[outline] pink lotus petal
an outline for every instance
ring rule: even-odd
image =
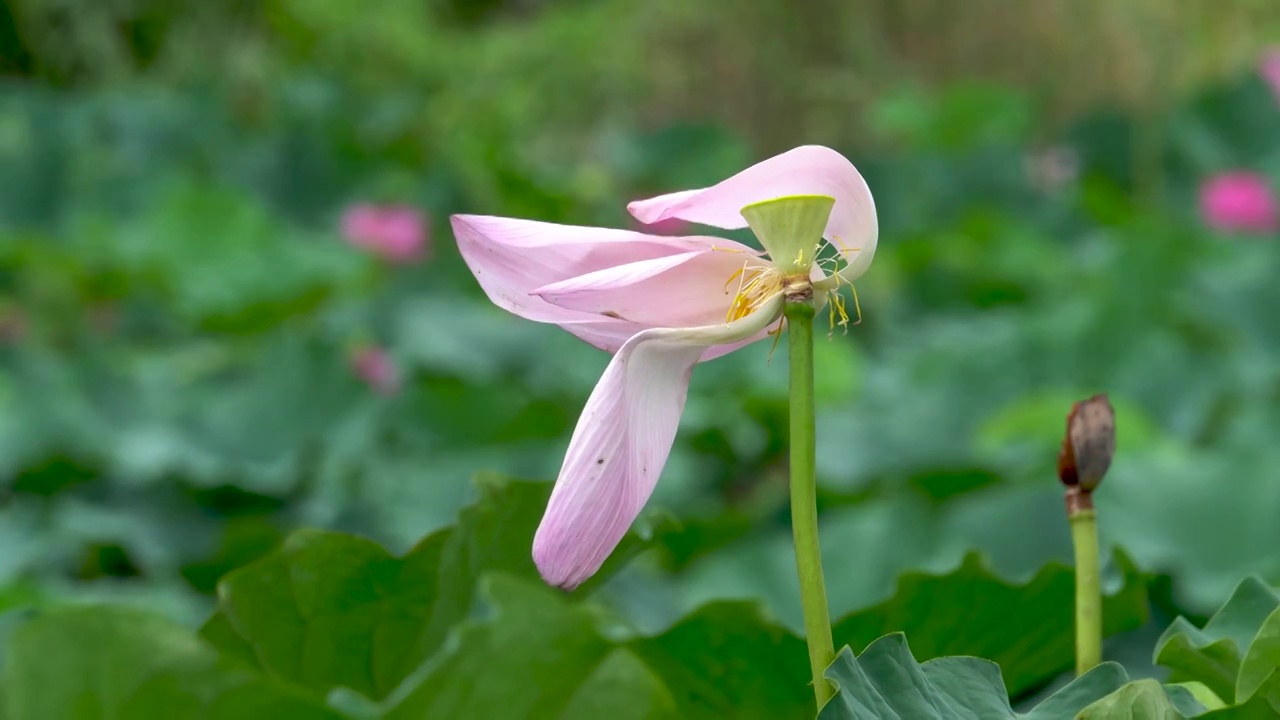
[[[1275,194],[1267,178],[1259,174],[1246,171],[1238,171],[1221,174],[1210,178],[1200,188],[1200,209],[1205,222],[1214,229],[1227,232],[1268,233],[1280,229],[1280,211]]]
[[[707,348],[740,342],[758,335],[778,318],[783,304],[780,294],[760,310],[730,324],[696,328],[645,330],[627,341],[615,355],[588,400],[574,432],[563,465],[534,540],[533,559],[546,583],[573,590],[596,572],[619,543],[650,497],[670,452],[684,406],[692,369]]]
[[[657,223],[673,218],[729,229],[744,228],[747,224],[741,213],[742,208],[753,203],[790,195],[826,195],[836,199],[824,236],[843,252],[850,265],[840,273],[848,281],[856,279],[871,263],[878,236],[877,219],[873,200],[865,181],[853,165],[838,152],[822,146],[802,146],[759,163],[712,187],[678,192],[630,203],[627,210],[642,223]]]
[[[739,243],[706,237],[663,237],[628,231],[576,226],[485,216],[455,215],[451,220],[461,254],[487,295],[496,305],[526,319],[556,324],[591,344],[611,352],[616,352],[628,338],[651,325],[560,306],[532,294],[535,290],[600,270],[636,262],[707,250],[713,245],[750,251]]]
[[[1280,102],[1280,47],[1274,47],[1264,52],[1260,65],[1260,73],[1264,79],[1271,88],[1278,102]]]
[[[386,395],[393,395],[399,390],[400,384],[399,372],[390,354],[380,348],[371,347],[358,350],[352,357],[352,368],[357,376],[378,393]]]
[[[652,234],[671,236],[687,235],[690,229],[690,223],[686,221],[676,218],[670,218],[651,224],[647,224],[637,221],[633,221],[635,225],[635,229]]]
[[[348,241],[354,246],[368,250],[391,262],[404,263],[417,259],[425,255],[427,248],[427,223],[422,213],[415,208],[403,206],[380,206],[364,204],[352,207],[345,212],[341,222],[343,233]]]
[[[735,293],[735,277],[742,278],[745,264],[764,265],[754,254],[706,250],[625,264],[600,270],[536,289],[532,293],[560,307],[586,312],[611,315],[652,327],[688,327],[723,323]]]

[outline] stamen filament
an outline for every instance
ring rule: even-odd
[[[779,344],[781,336],[784,321],[783,318],[779,318],[777,326],[766,334],[774,336],[774,340],[767,357],[767,363],[771,363],[772,357]]]
[[[747,267],[745,261],[743,267],[731,275],[724,284],[724,290],[726,294],[729,292],[728,287],[733,281],[741,276],[746,271]],[[741,284],[740,283],[739,289],[740,291]]]
[[[756,310],[769,298],[781,291],[781,274],[772,267],[745,268],[734,276],[739,280],[739,287],[726,313],[726,322],[732,322],[747,316]]]

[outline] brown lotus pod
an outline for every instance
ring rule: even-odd
[[[1084,493],[1090,492],[1098,486],[1108,470],[1115,452],[1115,414],[1106,394],[1102,393],[1074,404],[1067,418],[1066,431],[1058,460],[1058,474],[1062,483],[1070,488],[1078,487]]]

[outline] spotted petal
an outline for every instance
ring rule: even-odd
[[[534,539],[533,558],[547,583],[571,590],[594,574],[621,540],[649,498],[667,460],[685,403],[691,371],[707,348],[738,343],[758,335],[781,315],[783,298],[778,294],[753,313],[732,323],[692,328],[646,330],[627,341],[613,358],[590,397],[579,420],[546,511]]]

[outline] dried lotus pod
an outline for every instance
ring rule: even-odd
[[[1101,482],[1109,468],[1116,449],[1115,436],[1115,414],[1105,392],[1074,404],[1067,420],[1063,444],[1058,459],[1058,474],[1063,484],[1085,493],[1093,491]]]

